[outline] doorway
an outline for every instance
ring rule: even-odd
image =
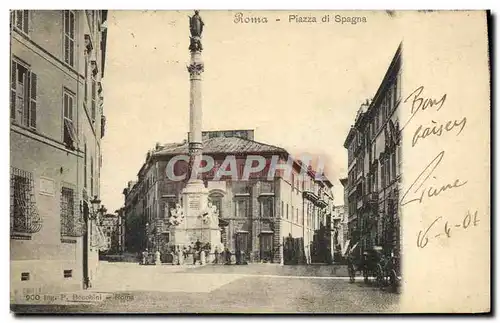
[[[249,255],[249,233],[247,232],[238,232],[236,235],[235,247],[236,251],[236,259],[237,263],[243,262],[248,259]]]
[[[273,233],[271,232],[262,232],[260,235],[260,260],[264,262],[272,262],[273,258]]]

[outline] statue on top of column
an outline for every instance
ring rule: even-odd
[[[191,17],[189,17],[190,29],[191,36],[190,37],[190,44],[189,49],[192,51],[202,51],[201,36],[203,31],[204,23],[202,19],[199,14],[199,10],[195,10],[195,14]]]

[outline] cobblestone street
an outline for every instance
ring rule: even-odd
[[[100,263],[100,278],[95,282],[91,292],[108,294],[104,301],[87,304],[57,306],[53,305],[25,306],[14,306],[13,311],[36,313],[44,312],[89,313],[116,312],[139,313],[236,313],[240,312],[271,313],[314,313],[397,312],[398,295],[364,284],[359,277],[354,284],[349,283],[344,266],[311,265],[307,266],[283,266],[267,264],[253,264],[246,266],[225,266],[209,265],[201,267],[156,266],[141,266],[130,263]]]

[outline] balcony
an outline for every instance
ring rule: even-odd
[[[324,208],[328,206],[328,203],[323,199],[318,199],[317,201],[316,199],[315,205],[323,209]]]
[[[313,202],[315,202],[317,201],[319,197],[313,192],[308,190],[304,190],[306,191],[303,191],[303,198],[307,199]]]

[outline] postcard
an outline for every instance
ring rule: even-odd
[[[10,29],[10,308],[16,314],[63,313],[264,313],[389,314],[412,313],[487,313],[491,312],[490,231],[490,130],[491,121],[489,11],[350,11],[140,10],[11,10]]]

